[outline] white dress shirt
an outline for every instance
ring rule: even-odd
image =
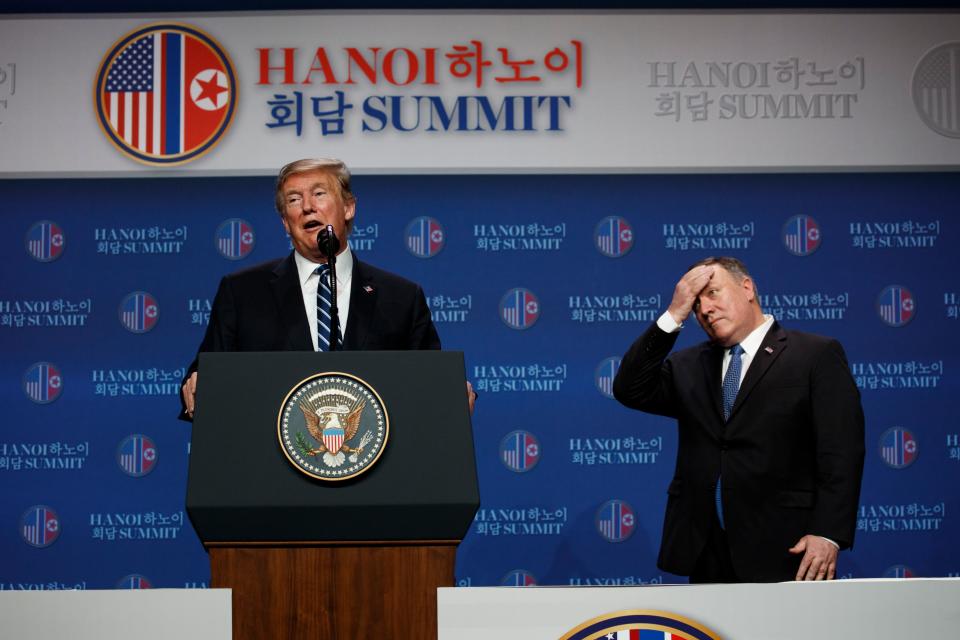
[[[317,292],[319,284],[319,277],[316,270],[320,263],[315,263],[305,258],[295,251],[294,257],[298,272],[300,286],[314,350],[317,351],[318,339],[317,314]],[[345,340],[345,329],[347,325],[353,269],[353,257],[349,244],[337,257],[336,262],[337,302],[341,341]]]

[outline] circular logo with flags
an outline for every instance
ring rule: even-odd
[[[504,437],[500,444],[500,454],[501,460],[506,467],[512,471],[520,473],[529,471],[535,467],[540,457],[540,445],[535,435],[523,430],[516,430]]]
[[[25,245],[28,252],[35,260],[42,262],[50,262],[60,257],[65,247],[65,236],[63,231],[57,223],[45,220],[33,224],[26,234]]]
[[[911,568],[905,565],[899,564],[898,565],[894,565],[885,570],[882,576],[884,578],[915,578],[915,573]]]
[[[444,229],[436,219],[425,216],[421,216],[412,220],[407,226],[404,234],[406,247],[409,252],[418,258],[429,258],[434,256],[442,250],[445,244],[445,236]]]
[[[876,305],[878,314],[884,323],[893,327],[902,327],[914,317],[916,304],[913,294],[905,287],[898,285],[892,285],[883,289],[878,297]]]
[[[633,246],[634,240],[634,235],[631,225],[621,216],[608,216],[598,223],[594,231],[594,239],[597,250],[605,256],[615,258],[621,257],[627,254]]]
[[[787,220],[782,229],[782,237],[785,247],[792,254],[800,257],[809,255],[819,248],[821,241],[821,233],[819,225],[813,217],[806,215],[795,215]]]
[[[26,394],[34,403],[43,404],[52,402],[58,398],[62,391],[63,381],[59,368],[54,364],[47,362],[39,362],[32,365],[25,374],[23,380],[23,387]]]
[[[134,333],[145,333],[154,328],[159,318],[159,306],[155,298],[149,293],[139,291],[128,294],[121,303],[119,309],[119,317],[122,324],[126,329]]]
[[[157,447],[152,439],[139,433],[126,437],[117,448],[117,461],[121,469],[128,475],[135,477],[141,477],[150,473],[155,467],[158,457]]]
[[[603,360],[595,370],[594,377],[596,387],[601,394],[608,398],[613,398],[613,392],[612,388],[613,382],[621,362],[621,358],[617,356],[612,356]]]
[[[540,305],[537,296],[526,288],[515,288],[508,291],[502,298],[499,306],[501,318],[506,325],[513,329],[520,330],[527,329],[535,324],[540,315]]]
[[[153,589],[152,581],[140,574],[130,574],[118,580],[115,586],[115,589]]]
[[[300,382],[288,393],[282,404],[278,417],[278,436],[281,448],[288,461],[302,473],[321,480],[337,481],[355,477],[371,469],[383,453],[389,434],[389,419],[381,398],[369,384],[359,378],[346,373],[328,372],[315,375]]]
[[[509,572],[501,579],[500,586],[519,587],[536,586],[537,583],[535,577],[528,571],[521,569],[516,569]]]
[[[231,218],[220,224],[215,233],[215,241],[218,252],[225,258],[232,260],[239,260],[250,254],[254,247],[255,237],[252,225],[248,221],[238,218]]]
[[[960,90],[960,66],[956,63],[960,55],[960,42],[955,41],[942,44],[933,48],[922,57],[913,73],[912,90],[914,105],[921,119],[930,129],[943,136],[960,138],[960,120],[957,116],[960,105],[958,94]]]
[[[624,610],[603,615],[587,621],[567,633],[559,640],[720,640],[720,636],[715,632],[689,618],[665,611],[649,610]]]
[[[603,538],[609,542],[622,542],[632,535],[636,522],[635,516],[632,507],[627,503],[621,500],[614,499],[608,501],[601,506],[596,515],[596,529]]]
[[[57,513],[49,507],[44,505],[36,505],[29,508],[22,516],[20,522],[21,535],[24,541],[31,546],[39,548],[47,547],[57,540],[60,534],[60,522]]]
[[[96,77],[94,102],[100,126],[110,141],[125,154],[138,161],[152,165],[175,165],[194,160],[214,148],[230,125],[237,103],[237,83],[232,63],[222,47],[208,35],[188,24],[164,23],[142,27],[124,36],[108,51],[100,65]]]
[[[919,454],[919,446],[916,437],[909,431],[901,427],[892,427],[884,432],[879,441],[879,453],[884,462],[889,466],[895,469],[902,469],[913,463]]]

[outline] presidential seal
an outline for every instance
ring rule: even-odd
[[[389,435],[389,420],[381,398],[374,389],[363,380],[346,373],[328,372],[312,376],[299,383],[286,395],[278,416],[278,437],[282,451],[292,465],[300,471],[314,478],[329,481],[344,480],[358,476],[373,467],[384,450]]]

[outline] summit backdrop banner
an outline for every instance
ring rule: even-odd
[[[647,171],[712,169],[926,168],[958,165],[960,14],[732,14],[412,12],[332,13],[167,17],[8,18],[0,22],[0,143],[10,151],[0,156],[0,173],[136,174],[148,167],[212,173],[270,173],[292,157],[327,155],[350,158],[355,170],[384,172]]]
[[[960,140],[958,122],[958,15],[758,14],[309,13],[273,15],[11,19],[0,21],[0,343],[0,397],[6,410],[0,437],[0,589],[203,587],[209,579],[208,560],[183,511],[191,425],[177,421],[179,383],[205,329],[220,276],[288,253],[291,248],[273,206],[274,175],[282,164],[304,156],[340,156],[356,170],[357,220],[349,243],[358,257],[422,283],[445,349],[464,351],[468,377],[482,394],[473,419],[482,505],[457,557],[459,585],[642,584],[681,581],[654,566],[676,447],[674,423],[625,409],[609,397],[612,379],[627,346],[663,311],[684,268],[708,254],[733,254],[753,267],[765,310],[791,328],[836,336],[845,346],[867,417],[867,460],[854,550],[840,555],[841,577],[958,576],[960,433],[951,403],[960,391],[956,337],[960,313],[957,267]],[[681,347],[703,339],[692,325],[681,335]],[[422,451],[422,465],[444,452]]]

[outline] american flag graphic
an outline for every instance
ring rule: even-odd
[[[143,292],[135,292],[128,295],[121,304],[120,316],[123,326],[134,333],[142,333],[150,330],[156,325],[159,315],[158,303],[151,294]]]
[[[878,308],[881,319],[888,324],[894,326],[901,326],[909,322],[913,315],[915,308],[915,303],[911,292],[903,286],[893,285],[885,288],[881,293],[878,302]]]
[[[57,224],[47,221],[41,221],[32,226],[27,235],[27,249],[31,256],[42,262],[47,262],[56,259],[63,251],[65,238],[62,230]]]
[[[941,133],[955,137],[960,135],[960,59],[960,44],[951,43],[935,49],[926,55],[918,65],[913,81],[914,101],[918,110],[926,121]]]
[[[205,152],[225,130],[234,111],[235,96],[234,75],[228,59],[208,36],[194,29],[178,25],[158,25],[136,31],[111,51],[98,73],[97,106],[101,122],[111,139],[125,151],[139,159],[150,162],[184,161]]]
[[[131,435],[123,440],[118,450],[118,461],[122,469],[128,474],[135,477],[140,477],[152,471],[157,461],[157,451],[155,443],[148,437],[141,435]]]
[[[613,542],[619,542],[630,536],[635,525],[635,518],[632,508],[625,502],[618,500],[611,500],[604,504],[598,513],[597,522],[598,531],[606,539]]]
[[[413,220],[408,226],[406,232],[406,242],[408,250],[417,257],[428,258],[437,254],[444,247],[444,232],[438,221],[429,217],[420,217]]]
[[[609,398],[613,398],[612,385],[621,362],[621,358],[615,356],[607,358],[600,363],[595,373],[595,380],[597,388],[603,395]]]
[[[235,218],[228,220],[221,224],[216,233],[217,248],[221,255],[229,259],[240,259],[246,256],[252,251],[254,244],[254,235],[252,226],[245,220]]]
[[[786,248],[795,255],[802,256],[808,255],[817,249],[821,240],[819,224],[811,217],[806,215],[798,215],[789,219],[784,227],[783,237]]]
[[[21,532],[24,540],[33,547],[45,547],[53,543],[60,534],[59,519],[56,513],[48,507],[41,505],[37,505],[28,510],[21,519]]]
[[[501,454],[504,464],[513,471],[521,472],[527,471],[535,466],[539,458],[540,453],[538,440],[527,431],[518,430],[506,435],[501,444]]]
[[[900,427],[894,427],[886,431],[881,438],[880,451],[882,459],[889,465],[896,468],[906,467],[913,462],[918,453],[918,443],[911,432]]]
[[[536,296],[528,290],[523,288],[516,288],[509,291],[501,301],[501,317],[508,326],[515,329],[526,329],[535,323],[539,315],[539,302]]]
[[[617,216],[609,216],[599,223],[595,231],[595,240],[598,250],[604,255],[610,257],[620,257],[626,254],[632,247],[634,238],[632,228],[624,218]]]
[[[36,403],[46,403],[55,400],[59,395],[62,389],[62,378],[60,372],[56,366],[50,363],[42,362],[34,365],[28,370],[24,378],[24,388],[28,397]]]

